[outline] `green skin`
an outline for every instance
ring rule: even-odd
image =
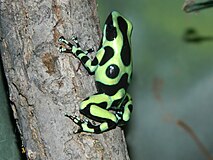
[[[76,116],[64,115],[68,117],[75,123],[80,126],[76,133],[82,132],[101,133],[107,131],[116,127],[117,126],[123,126],[129,121],[132,110],[132,100],[131,96],[127,93],[127,89],[130,83],[132,75],[132,58],[131,53],[130,40],[132,29],[132,24],[127,19],[120,15],[121,14],[113,10],[108,17],[105,23],[102,40],[99,49],[96,54],[96,56],[92,61],[87,55],[87,53],[94,51],[90,49],[84,52],[80,47],[76,37],[72,39],[75,43],[74,46],[63,37],[59,37],[59,42],[69,46],[68,48],[63,48],[62,45],[59,49],[59,52],[70,53],[77,57],[81,62],[90,74],[95,76],[96,85],[99,92],[83,100],[80,106],[80,113],[93,120],[100,123],[96,125],[86,120],[82,120]]]

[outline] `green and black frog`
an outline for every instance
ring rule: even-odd
[[[99,49],[97,50],[95,58],[92,61],[86,54],[93,51],[91,49],[83,51],[80,46],[75,36],[72,40],[74,41],[75,45],[74,45],[69,42],[63,37],[59,37],[59,42],[69,46],[65,48],[61,46],[59,49],[60,52],[66,53],[70,53],[79,59],[88,72],[95,77],[96,86],[98,91],[96,94],[90,96],[83,100],[80,106],[80,113],[96,122],[100,122],[97,124],[92,123],[88,120],[81,120],[79,117],[70,115],[64,115],[71,119],[75,123],[80,126],[76,133],[82,132],[101,133],[107,131],[116,127],[117,126],[123,126],[129,121],[132,110],[133,109],[131,96],[127,92],[127,90],[131,80],[133,68],[132,62],[131,47],[131,41],[132,25],[130,21],[125,18],[117,11],[112,11],[109,15],[105,23],[102,38]]]

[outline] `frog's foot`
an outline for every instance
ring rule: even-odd
[[[87,123],[87,121],[81,119],[77,116],[74,116],[66,114],[64,115],[69,118],[76,124],[80,127],[77,131],[74,131],[75,135],[77,133],[79,133],[83,131],[82,123],[83,124]]]
[[[63,48],[61,45],[58,49],[60,53],[72,53],[71,49]]]
[[[72,45],[69,41],[67,41],[62,35],[58,40],[59,43],[67,45],[71,48],[73,47],[73,43]]]
[[[77,48],[81,48],[77,37],[76,36],[72,36],[71,40],[75,43]],[[85,51],[83,52],[86,54],[94,52],[94,50],[95,49],[92,48],[88,49]]]
[[[125,125],[126,123],[123,119],[123,111],[117,111],[115,114],[118,120],[118,126],[120,126],[120,127]]]
[[[78,39],[74,34],[71,39],[76,45],[78,49],[79,47],[80,49],[80,45]]]
[[[89,121],[87,120],[83,120],[76,116],[73,116],[65,114],[65,116],[69,118],[75,123],[79,126],[79,129],[73,133],[75,133],[86,132],[99,134],[100,133],[104,132],[110,129],[112,129],[116,127],[116,123],[111,121],[112,120],[108,120],[108,122],[104,122],[98,125],[93,124]]]
[[[74,44],[72,44],[68,41],[62,36],[58,39],[58,41],[59,43],[67,45],[71,48],[70,49],[64,48],[61,46],[59,48],[60,53],[61,52],[70,53],[72,51],[73,45]],[[81,50],[81,49],[80,45],[76,36],[72,36],[71,41],[73,41],[75,43],[76,47],[77,48]],[[93,48],[89,48],[91,49],[87,49],[86,51],[82,51],[86,54],[87,54],[95,51],[94,50]]]
[[[66,40],[62,35],[58,40],[59,43],[62,44],[59,48],[58,47],[59,51],[59,52],[64,53],[72,53],[73,44],[72,44]],[[70,47],[67,48],[64,48],[62,45],[66,45]]]

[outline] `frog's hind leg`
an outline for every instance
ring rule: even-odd
[[[122,103],[120,108],[117,112],[116,110],[116,115],[118,119],[118,126],[122,126],[126,124],[129,120],[131,115],[131,113],[133,109],[132,100],[131,96],[127,93],[125,98]]]
[[[80,118],[66,115],[68,117],[73,120],[73,122],[79,125],[80,127],[78,131],[76,132],[82,132],[101,133],[108,130],[115,128],[117,124],[118,120],[115,114],[112,113],[107,110],[111,105],[112,103],[110,97],[105,94],[96,94],[87,98],[81,103],[80,112],[82,114],[91,119],[95,121],[99,122],[101,123],[97,125],[93,124],[87,120],[81,120]]]

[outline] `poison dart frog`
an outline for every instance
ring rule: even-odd
[[[68,47],[64,47],[60,46],[59,51],[65,53],[70,53],[80,60],[83,65],[89,73],[89,74],[94,75],[97,89],[97,93],[88,97],[81,102],[80,109],[80,113],[92,120],[99,123],[94,124],[87,120],[83,120],[76,116],[66,114],[65,116],[69,117],[69,118],[80,127],[75,133],[85,132],[96,133],[100,133],[116,128],[116,126],[123,126],[129,121],[131,113],[133,108],[131,96],[127,92],[127,90],[131,80],[133,68],[132,64],[131,47],[131,42],[132,25],[130,21],[125,18],[117,11],[112,11],[109,15],[105,23],[101,42],[99,47],[93,60],[90,59],[87,55],[87,53],[92,52],[92,49],[86,50],[87,51],[82,50],[80,46],[76,37],[72,38],[74,45],[66,40],[63,36],[59,38],[59,42],[67,46]]]

